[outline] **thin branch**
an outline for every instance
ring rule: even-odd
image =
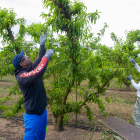
[[[71,86],[69,85],[67,88],[66,93],[62,100],[62,106],[66,105],[66,101],[69,94],[71,90],[71,87],[73,87],[74,83],[74,79],[73,77]]]
[[[53,105],[53,103],[50,98],[50,97],[46,95],[47,97],[48,104],[51,106]]]
[[[68,7],[66,7],[63,5],[59,3],[54,0],[49,0],[55,3],[54,4],[58,6],[59,9],[61,9],[61,12],[64,14],[65,18],[71,20],[70,10],[68,10]]]
[[[16,41],[14,37],[10,27],[9,28],[9,24],[7,27],[8,35],[11,41],[14,42]]]
[[[102,90],[112,78],[110,79],[109,79],[105,82],[104,82],[100,88],[99,88],[97,92],[95,92],[96,95],[100,93]],[[87,99],[84,100],[84,102],[81,102],[82,104],[78,106],[80,108],[84,106],[85,105],[86,105],[87,100],[88,102],[88,98],[89,98],[93,95],[91,94],[90,93]],[[75,109],[73,110],[68,111],[70,112],[66,112],[64,113],[69,113],[77,110]]]

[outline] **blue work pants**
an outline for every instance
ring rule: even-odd
[[[24,119],[24,124],[25,128],[24,135],[25,133],[23,140],[45,140],[46,133],[47,121],[47,111],[46,108],[41,116],[35,115],[30,115],[25,112]]]

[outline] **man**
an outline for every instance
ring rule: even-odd
[[[31,60],[28,56],[24,55],[24,51],[22,50],[20,54],[18,54],[14,57],[12,61],[13,65],[16,69],[14,73],[15,73],[16,79],[18,83],[19,87],[23,94],[24,100],[24,107],[26,111],[24,117],[24,123],[25,129],[24,140],[45,140],[47,122],[47,118],[46,101],[47,99],[45,90],[43,82],[41,77],[42,77],[45,72],[49,59],[53,54],[54,53],[52,49],[50,49],[46,51],[44,47],[47,35],[47,31],[43,36],[40,36],[40,44],[39,55],[37,59],[36,59],[34,63],[33,64]]]
[[[133,117],[135,125],[137,128],[140,128],[140,81],[137,85],[135,82],[132,78],[131,74],[129,77],[128,75],[128,80],[131,81],[132,86],[137,90],[137,98],[136,102],[134,106],[133,113]],[[133,63],[137,71],[140,72],[140,68],[138,64],[133,60],[135,59],[130,58],[129,61],[131,63]]]

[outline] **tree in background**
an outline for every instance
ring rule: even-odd
[[[135,69],[135,67],[134,69],[130,63],[129,65],[129,59],[130,57],[136,60],[139,60],[138,53],[139,55],[140,49],[136,49],[136,46],[133,44],[137,41],[139,41],[140,31],[138,30],[134,31],[129,31],[126,36],[126,40],[124,41],[120,38],[118,39],[116,35],[113,33],[111,33],[111,37],[115,44],[113,49],[110,50],[110,55],[108,56],[107,57],[111,60],[116,62],[116,66],[119,68],[123,68],[124,70],[124,72],[118,77],[117,78],[117,83],[121,85],[124,84],[125,84],[128,91],[130,91],[130,87],[131,83],[128,81],[127,76],[128,75],[133,73],[134,77],[138,80],[137,77],[137,73]]]
[[[36,58],[38,53],[37,54],[38,49],[34,47],[32,47],[31,48],[32,44],[25,44],[26,46],[25,48],[22,42],[23,41],[25,41],[25,37],[26,29],[25,24],[26,22],[24,18],[16,18],[16,13],[14,13],[13,9],[9,9],[9,10],[5,8],[3,9],[0,8],[0,23],[1,21],[0,28],[0,36],[2,39],[2,43],[4,46],[5,47],[1,48],[0,55],[1,60],[0,61],[0,75],[1,77],[5,76],[9,74],[14,75],[14,68],[12,64],[12,60],[16,54],[20,53],[23,48],[25,52],[25,53],[29,55],[32,60]],[[15,94],[19,95],[18,101],[17,102],[12,109],[11,109],[3,114],[6,116],[12,116],[16,114],[19,110],[23,108],[23,97],[21,96],[22,94],[18,87],[18,84],[16,83],[15,87],[11,87],[11,89],[9,93],[9,95],[13,94],[17,95]],[[13,34],[15,33],[12,31],[13,26],[14,27],[18,25],[19,26],[19,30],[17,34]],[[8,99],[7,97],[6,99]]]
[[[24,38],[25,32],[25,20],[24,18],[20,18],[16,19],[16,15],[13,11],[13,9],[1,9],[0,7],[0,23],[1,21],[0,28],[0,37],[4,38],[3,39],[2,42],[5,47],[3,48],[1,48],[0,57],[1,58],[0,63],[0,76],[6,76],[8,74],[14,74],[14,69],[12,65],[12,60],[15,55],[16,54],[20,52],[22,48],[22,46],[21,42]],[[23,97],[19,97],[18,102],[12,110],[15,114],[17,111],[17,105],[18,103],[18,108],[21,108],[21,106],[23,103]],[[15,25],[19,25],[19,31],[17,35],[16,33],[16,39],[14,36],[14,32],[13,34],[12,29]],[[21,94],[20,92],[17,93]]]

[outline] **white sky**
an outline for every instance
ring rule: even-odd
[[[103,13],[100,14],[100,19],[98,19],[96,24],[92,26],[92,29],[95,35],[100,29],[102,29],[105,21],[108,24],[109,28],[107,28],[105,34],[100,43],[109,46],[113,46],[114,44],[110,37],[110,33],[113,32],[118,36],[116,37],[121,37],[125,40],[125,30],[129,31],[131,30],[140,29],[140,7],[139,9],[140,4],[140,0],[83,0],[84,3],[87,7],[87,12],[94,12],[97,10]],[[48,10],[47,9],[43,9],[42,2],[42,0],[0,0],[0,7],[3,8],[13,8],[15,13],[17,14],[17,18],[22,18],[23,16],[26,20],[26,24],[29,25],[34,22],[43,22],[42,18],[38,16],[40,16],[41,12],[46,12],[47,14]],[[18,29],[17,27],[12,30],[16,33],[17,33]]]

